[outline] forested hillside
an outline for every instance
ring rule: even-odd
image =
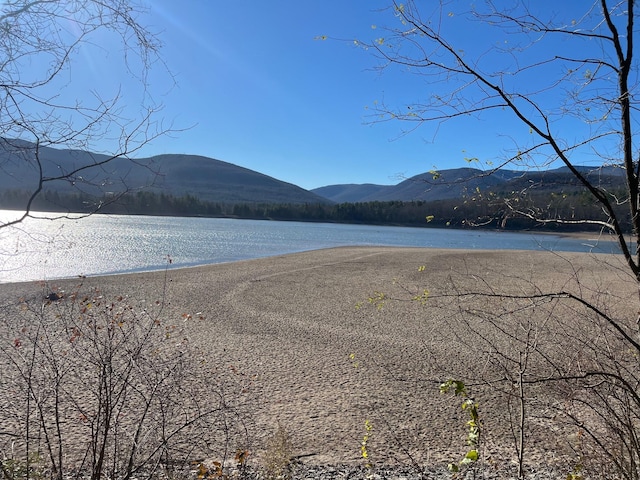
[[[38,187],[41,174],[44,180],[43,192],[65,196],[80,195],[98,200],[105,196],[118,196],[124,193],[142,191],[179,197],[191,195],[205,202],[239,203],[245,202],[294,203],[330,203],[330,201],[300,187],[239,166],[211,158],[194,155],[174,154],[135,159],[123,158],[110,159],[107,163],[108,156],[79,150],[69,150],[40,147],[36,159],[33,145],[26,142],[0,140],[0,163],[3,171],[0,177],[0,193],[10,190],[35,192]],[[78,169],[83,165],[94,165],[89,168]]]
[[[502,169],[493,171],[486,171],[474,168],[463,168],[426,172],[404,180],[395,185],[352,184],[334,185],[313,189],[313,192],[337,203],[348,202],[393,201],[429,201],[462,198],[477,191],[490,192],[503,196],[524,191],[569,194],[581,192],[584,188],[565,167],[546,171],[532,170],[519,171]],[[623,169],[612,167],[578,167],[590,181],[608,190],[622,186],[623,180]]]
[[[453,228],[478,227],[509,230],[540,229],[556,231],[578,231],[588,229],[583,225],[548,225],[524,216],[521,212],[533,213],[540,218],[572,218],[576,220],[587,218],[599,218],[603,214],[586,193],[560,194],[549,192],[521,197],[500,197],[496,195],[478,193],[464,198],[432,201],[397,201],[381,202],[377,201],[333,204],[311,203],[306,204],[253,202],[243,203],[205,202],[192,195],[176,196],[142,191],[118,196],[106,196],[100,199],[80,194],[66,195],[55,192],[46,192],[37,199],[33,209],[47,211],[98,212],[98,213],[221,217],[274,220],[354,223],[380,225],[398,225],[420,227],[449,227]],[[26,192],[7,190],[0,194],[0,204],[4,208],[18,208],[25,200]],[[630,224],[625,206],[621,204],[619,208],[624,225],[628,230]]]
[[[65,179],[48,182],[34,199],[31,208],[36,210],[99,213],[226,217],[399,225],[502,228],[507,229],[546,228],[583,230],[580,219],[599,219],[603,215],[573,175],[565,169],[542,171],[498,170],[490,174],[474,168],[466,168],[424,173],[390,186],[368,184],[358,185],[334,185],[316,189],[314,193],[251,170],[210,158],[188,155],[161,155],[136,161],[120,158],[110,161],[107,167],[84,169]],[[22,149],[20,142],[3,144],[0,155],[6,173],[0,179],[0,209],[23,209],[34,191],[38,162],[12,161],[12,149]],[[103,156],[82,151],[42,148],[39,159],[45,178],[54,178],[57,172],[70,172],[90,156],[93,162],[100,162]],[[615,198],[623,177],[619,168],[580,168],[592,183]],[[545,220],[571,218],[572,225],[546,225]],[[625,227],[628,222],[625,206],[619,206],[620,217]]]

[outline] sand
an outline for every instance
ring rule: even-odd
[[[465,374],[480,381],[498,372],[486,361],[485,348],[462,330],[457,319],[466,308],[448,294],[477,289],[519,293],[535,290],[557,291],[575,288],[577,276],[583,291],[613,291],[619,300],[631,298],[634,288],[619,257],[566,253],[503,251],[472,251],[408,248],[352,247],[308,252],[255,260],[167,271],[50,282],[0,285],[0,302],[7,312],[21,297],[35,303],[51,290],[70,292],[81,282],[84,289],[97,287],[105,298],[125,295],[131,302],[152,308],[157,299],[166,304],[162,316],[187,328],[190,348],[197,350],[216,371],[227,377],[229,402],[242,396],[240,413],[244,418],[251,457],[258,462],[268,440],[279,424],[290,434],[294,454],[304,463],[322,465],[365,464],[360,451],[367,420],[373,427],[366,449],[373,464],[399,464],[443,465],[465,453],[465,413],[460,410],[460,399],[439,393],[438,386],[449,377]],[[512,465],[515,457],[503,386],[471,386],[485,420],[486,437],[485,460],[488,464]],[[530,434],[530,462],[546,463],[572,454],[569,447],[575,430],[553,424],[553,418],[540,415]],[[423,294],[426,288],[430,294],[425,304],[411,299]],[[377,291],[385,294],[383,306],[367,300],[379,297]],[[532,404],[540,393],[531,391]]]

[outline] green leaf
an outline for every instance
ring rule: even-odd
[[[456,396],[466,396],[466,390],[464,382],[457,380],[450,379],[445,382],[441,384],[439,388],[441,393],[447,393],[453,388]]]
[[[465,459],[467,459],[471,462],[476,462],[478,459],[479,458],[478,451],[474,449],[475,450],[471,450],[465,455]]]

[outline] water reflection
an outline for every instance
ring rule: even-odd
[[[65,218],[52,221],[53,214],[41,214],[39,219],[29,218],[15,227],[0,229],[0,282],[33,280],[157,269],[166,268],[170,256],[174,267],[235,261],[330,247],[356,245],[408,246],[443,248],[547,250],[610,253],[619,251],[617,246],[607,238],[601,240],[595,235],[591,240],[542,234],[443,229],[247,220],[110,215],[96,215],[84,218]],[[15,212],[0,211],[0,220],[4,221],[16,216]]]

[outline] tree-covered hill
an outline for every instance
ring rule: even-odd
[[[543,171],[533,170],[524,171],[506,170],[485,171],[473,168],[461,168],[438,171],[426,172],[404,180],[396,185],[349,184],[343,185],[331,185],[311,190],[337,203],[346,202],[401,201],[434,201],[464,198],[477,191],[488,192],[503,195],[526,190],[560,194],[572,194],[580,192],[584,188],[566,168]],[[623,178],[621,169],[613,167],[594,168],[582,167],[588,178],[593,179],[594,183],[610,189],[622,185]]]
[[[250,202],[285,203],[301,204],[308,203],[331,203],[331,201],[294,185],[236,165],[203,156],[180,154],[170,154],[138,159],[116,158],[104,163],[108,156],[79,150],[66,150],[41,147],[36,157],[33,145],[25,142],[0,140],[0,163],[3,173],[0,177],[0,191],[15,190],[36,191],[41,167],[45,178],[65,177],[59,180],[46,182],[46,190],[63,195],[84,195],[99,198],[105,195],[117,196],[125,192],[143,191],[179,197],[189,195],[205,202],[239,203]],[[74,171],[82,166],[89,164],[93,166]]]

